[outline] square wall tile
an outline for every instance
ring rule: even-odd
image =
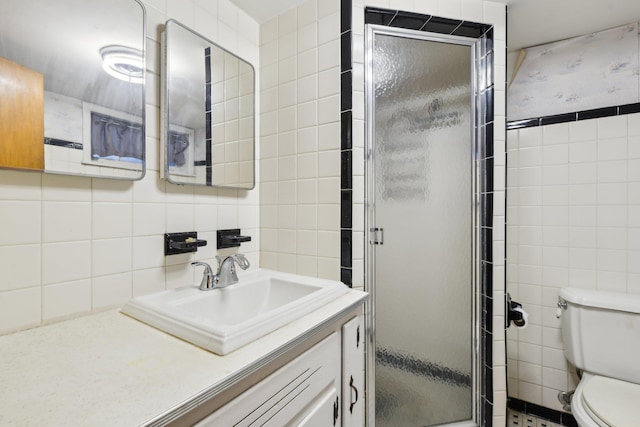
[[[339,258],[324,258],[320,257],[317,258],[318,266],[318,272],[317,277],[326,279],[331,280],[340,280],[339,263]]]
[[[152,236],[133,237],[133,245],[132,266],[133,270],[145,269],[164,266],[165,261],[164,248],[164,236],[160,235],[156,235]]]
[[[193,230],[194,224],[194,205],[186,204],[172,204],[166,204],[166,232],[176,232]]]
[[[41,174],[8,170],[2,170],[0,173],[0,200],[41,200],[42,196],[42,183]]]
[[[315,257],[318,253],[318,233],[314,230],[298,230],[296,234],[297,243],[296,244],[296,248],[298,255],[311,256]]]
[[[39,243],[41,238],[41,203],[38,201],[0,201],[0,210],[4,218],[0,223],[0,245],[14,245]]]
[[[317,258],[314,256],[308,256],[298,255],[296,258],[296,270],[297,274],[306,275],[306,276],[315,277],[317,276]]]
[[[57,242],[87,240],[91,238],[92,230],[91,204],[84,202],[58,202],[48,201],[42,203],[42,238],[43,242]],[[124,221],[128,222],[125,216]]]
[[[99,309],[111,307],[116,307],[124,304],[132,298],[132,274],[128,272],[120,274],[98,277],[94,277],[92,283],[93,289],[92,304],[94,309]]]
[[[132,270],[132,239],[128,238],[122,239],[107,239],[93,240],[92,245],[92,276],[101,276],[118,273],[123,273]]]
[[[91,276],[91,241],[78,241],[80,242],[52,243],[42,245],[42,280],[43,284],[52,284],[62,282],[66,282],[88,278]]]
[[[340,34],[340,14],[336,12],[321,18],[318,22],[318,44],[321,45],[329,42],[339,38]]]
[[[41,323],[41,305],[42,307],[41,297],[42,291],[40,287],[31,288],[4,292],[0,292],[0,334],[6,333],[35,326]]]
[[[103,239],[119,237],[128,237],[132,235],[133,217],[132,205],[128,203],[94,203],[92,209],[92,235],[94,239]]]
[[[3,273],[0,282],[0,292],[37,286],[41,285],[41,245],[35,245],[5,246],[0,246],[0,269]]]
[[[309,205],[298,205],[296,214],[297,222],[297,230],[316,230],[324,220],[325,213],[321,206]],[[330,229],[336,229],[335,226]]]
[[[155,235],[164,233],[166,226],[166,219],[165,204],[146,203],[135,203],[133,206],[133,224],[132,235],[135,236]],[[203,205],[207,207],[211,205]]]
[[[336,39],[320,46],[318,50],[318,70],[321,71],[341,66],[340,65],[340,42]]]
[[[149,269],[132,271],[132,297],[142,296],[162,291],[166,289],[165,285],[164,268],[153,268]]]
[[[315,48],[318,44],[318,27],[315,21],[305,26],[298,29],[297,37],[298,37],[297,43],[298,53],[306,51]]]
[[[42,287],[42,315],[45,322],[80,314],[90,312],[92,307],[92,292],[90,279],[77,281],[57,284]]]

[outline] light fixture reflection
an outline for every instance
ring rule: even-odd
[[[102,57],[103,69],[110,75],[118,79],[128,82],[138,84],[142,84],[144,80],[144,69],[143,56],[141,51],[130,47],[115,45],[111,45],[100,48],[100,53]]]

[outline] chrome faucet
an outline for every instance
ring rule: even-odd
[[[217,272],[214,274],[211,268],[207,263],[201,262],[196,262],[190,263],[195,266],[204,266],[205,268],[202,280],[199,289],[202,290],[210,290],[218,288],[223,288],[236,283],[239,281],[235,266],[236,263],[241,269],[245,270],[249,268],[250,264],[246,257],[241,254],[233,254],[222,259],[218,256],[216,256],[219,266]]]

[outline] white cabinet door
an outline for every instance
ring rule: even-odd
[[[308,426],[325,426],[340,425],[340,383],[341,379],[340,334],[334,333],[227,404],[198,423],[198,427],[211,426],[266,426],[281,427],[306,422]]]
[[[300,427],[317,427],[340,426],[340,409],[338,383],[335,387],[331,387],[324,392],[319,398],[316,403],[300,422],[295,422],[291,424]]]
[[[343,325],[342,334],[343,373],[342,384],[342,397],[343,426],[348,427],[359,427],[364,426],[365,405],[364,386],[365,379],[364,366],[364,341],[365,337],[364,322],[364,316],[362,315],[354,318]]]

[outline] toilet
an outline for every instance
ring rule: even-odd
[[[632,295],[572,288],[562,288],[559,295],[558,316],[560,317],[565,356],[572,364],[584,372],[571,401],[571,411],[580,427],[640,427],[640,295]]]

